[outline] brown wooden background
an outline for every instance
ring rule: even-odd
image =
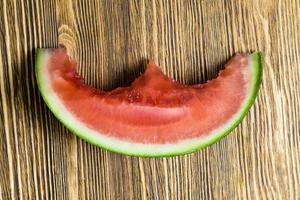
[[[0,199],[103,199],[107,200],[122,199],[274,199],[300,199],[300,9],[300,0],[294,0],[168,0],[100,0],[1,0],[0,5],[0,179]],[[199,83],[216,76],[219,69],[236,52],[248,52],[259,50],[264,51],[265,59],[263,81],[259,96],[247,117],[232,134],[218,143],[197,153],[179,157],[155,159],[128,157],[108,152],[86,143],[69,133],[54,117],[45,106],[37,89],[34,74],[34,52],[37,47],[55,47],[60,43],[66,45],[71,55],[78,60],[80,73],[86,77],[88,83],[99,88],[109,89],[127,85],[143,71],[147,59],[154,58],[163,68],[168,75],[183,83]]]

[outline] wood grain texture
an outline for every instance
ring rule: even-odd
[[[300,199],[300,9],[300,0],[200,0],[100,0],[1,0],[0,5],[0,173],[0,199],[103,199],[107,200],[124,199],[252,199]],[[147,59],[152,58],[157,61],[168,75],[183,83],[200,83],[216,76],[224,63],[236,52],[263,51],[265,58],[263,81],[259,95],[249,114],[232,134],[221,141],[199,152],[184,156],[170,158],[150,159],[123,156],[102,150],[79,139],[71,134],[55,118],[45,106],[37,89],[34,74],[34,55],[36,47],[57,47],[59,43],[64,44],[72,56],[78,60],[80,74],[86,77],[87,83],[107,90],[127,85],[143,71]]]

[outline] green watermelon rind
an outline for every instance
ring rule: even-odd
[[[74,134],[90,143],[113,152],[134,156],[151,157],[166,157],[182,155],[197,151],[215,143],[233,131],[233,129],[237,127],[249,111],[254,102],[259,90],[262,77],[263,63],[263,57],[261,52],[257,52],[250,55],[250,66],[252,69],[252,79],[250,85],[249,93],[247,98],[237,115],[233,118],[231,123],[226,124],[224,128],[219,132],[215,133],[208,139],[200,139],[202,138],[195,139],[191,142],[188,141],[181,145],[180,149],[176,143],[169,151],[161,151],[154,145],[148,145],[138,144],[139,147],[134,144],[111,138],[106,138],[107,141],[95,134],[94,135],[88,131],[87,132],[83,131],[86,127],[78,125],[72,119],[71,114],[63,113],[62,104],[54,98],[52,94],[47,89],[44,83],[44,79],[42,70],[46,65],[47,56],[51,50],[45,49],[37,49],[36,58],[36,75],[38,87],[44,100],[48,107],[56,117],[60,121]]]

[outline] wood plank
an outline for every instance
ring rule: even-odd
[[[103,0],[99,1],[63,0],[41,0],[33,1],[1,0],[0,5],[0,106],[0,199],[178,199],[300,199],[300,97],[300,1],[296,0],[207,1],[187,0]],[[152,58],[159,63],[167,74],[182,83],[202,83],[211,78],[216,77],[223,64],[236,52],[263,51],[265,60],[263,82],[259,95],[249,114],[232,134],[219,142],[199,152],[183,156],[168,158],[139,158],[120,155],[105,151],[78,139],[59,123],[46,107],[39,94],[34,75],[34,50],[39,47],[56,47],[60,43],[64,44],[72,56],[78,60],[79,72],[85,77],[88,84],[107,90],[127,85],[143,71],[148,59]]]

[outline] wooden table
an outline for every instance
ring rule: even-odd
[[[146,0],[104,0],[100,1],[58,0],[2,0],[0,4],[0,144],[0,199],[112,199],[243,199],[300,199],[300,13],[300,0],[201,0],[162,1]],[[72,56],[78,60],[80,74],[84,75],[88,83],[98,88],[109,89],[127,85],[143,71],[147,59],[152,58],[156,60],[167,74],[182,83],[201,83],[216,76],[224,63],[236,52],[250,52],[258,50],[264,52],[265,59],[263,80],[259,95],[249,114],[232,134],[221,141],[199,152],[179,157],[152,159],[123,156],[100,149],[77,138],[64,128],[46,107],[38,91],[34,74],[34,55],[36,47],[57,47],[59,43],[64,44]]]

